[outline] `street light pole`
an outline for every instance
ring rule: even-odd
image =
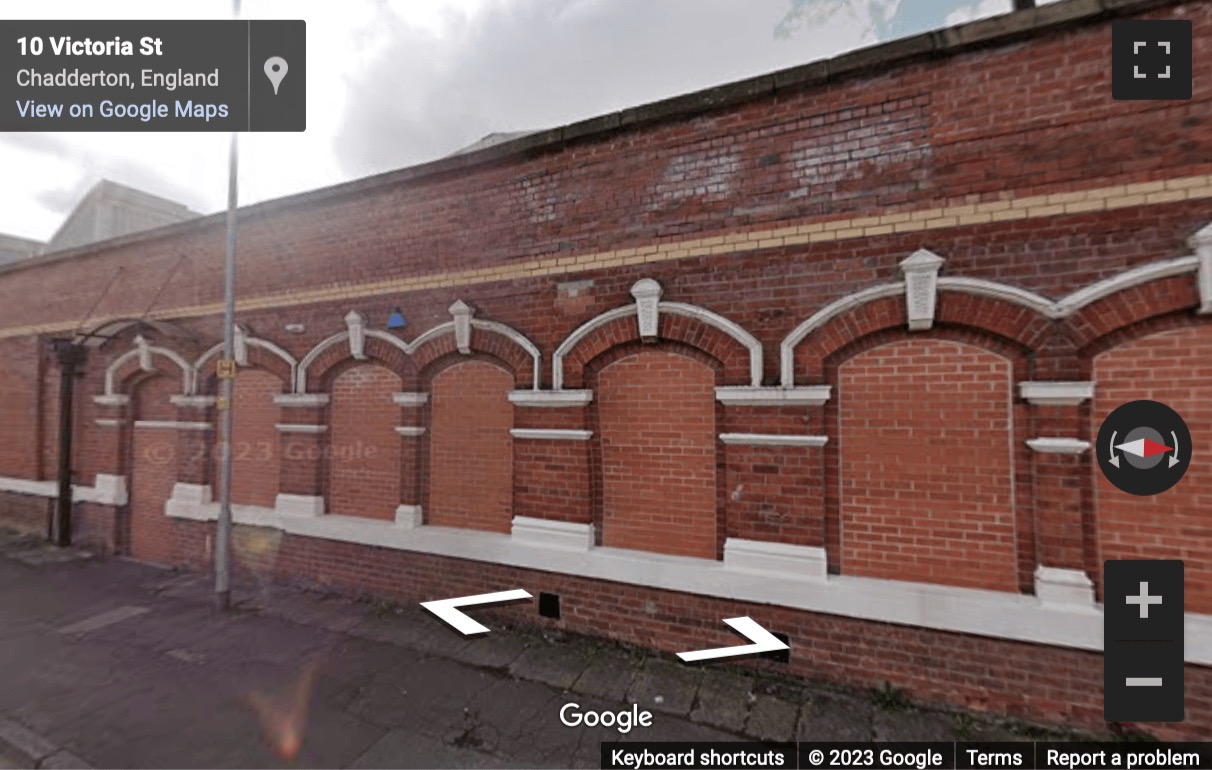
[[[232,528],[231,495],[234,376],[234,327],[238,189],[238,133],[233,131],[230,138],[228,203],[226,220],[227,232],[224,278],[225,307],[224,321],[223,364],[220,370],[218,407],[219,416],[219,434],[218,449],[220,461],[219,488],[220,507],[216,533],[215,568],[215,607],[223,613],[231,607],[231,546]],[[233,0],[233,17],[238,19],[240,12],[240,0]]]

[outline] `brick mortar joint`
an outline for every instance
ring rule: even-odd
[[[305,206],[338,200],[391,185],[487,167],[504,160],[519,160],[588,140],[599,140],[649,124],[690,118],[727,107],[734,107],[784,92],[822,86],[845,77],[884,71],[925,58],[939,58],[959,55],[973,49],[1007,45],[1035,33],[1044,33],[1056,27],[1072,27],[1181,4],[1186,0],[1073,0],[1058,6],[1042,6],[874,45],[827,59],[721,85],[536,132],[474,152],[446,157],[400,170],[248,206],[239,210],[238,218],[254,220],[293,206]],[[112,248],[223,226],[225,213],[216,214],[2,266],[0,274],[86,255],[99,246]],[[1014,27],[1027,13],[1037,17],[1031,22]]]
[[[1158,184],[1184,183],[1184,200],[1212,199],[1212,174],[1100,187],[1074,193],[1040,194],[1014,199],[915,210],[880,216],[880,220],[895,220],[894,232],[912,232],[941,226],[938,222],[947,222],[946,227],[987,224],[987,214],[993,223],[1060,215],[1097,208],[1101,211],[1140,205],[1165,205],[1173,200],[1147,199],[1156,193],[1140,192],[1141,188],[1155,190]],[[480,269],[470,268],[442,274],[429,274],[366,284],[315,287],[298,292],[267,294],[239,300],[236,308],[242,312],[277,309],[412,291],[421,291],[434,286],[470,286],[529,276],[537,270],[544,275],[564,275],[631,264],[606,258],[615,252],[587,252],[577,257],[575,263],[559,265],[560,258],[542,258],[495,268],[491,276],[479,275]],[[721,247],[728,253],[744,253],[761,250],[760,242],[770,233],[788,230],[785,224],[771,230],[738,231],[728,235],[735,241],[722,247],[706,245],[718,239],[719,235],[676,242],[676,252],[662,252],[652,245],[652,252],[662,256],[652,262],[715,255]],[[884,227],[848,228],[848,224],[871,217],[852,217],[847,219],[817,220],[799,224],[796,229],[809,233],[808,242],[847,240],[873,234],[866,231]],[[216,302],[153,312],[150,317],[161,320],[206,317],[220,313],[221,305]],[[49,322],[0,330],[0,339],[65,331],[76,328],[69,322]],[[1087,199],[1077,202],[1050,204],[1048,199],[1083,194]],[[976,213],[954,216],[947,213],[954,209],[964,210],[975,206]],[[800,245],[804,236],[796,236],[785,245]]]

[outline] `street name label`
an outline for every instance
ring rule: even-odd
[[[306,126],[306,25],[302,20],[74,21],[6,21],[0,34],[0,132],[85,131],[209,131],[232,132],[304,131]]]

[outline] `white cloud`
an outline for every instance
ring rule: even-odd
[[[974,5],[958,7],[946,16],[946,25],[951,26],[961,24],[980,19],[1010,12],[1013,6],[1012,0],[982,0]]]
[[[280,0],[242,0],[242,16],[249,18],[302,18],[308,23],[308,128],[303,133],[241,135],[240,201],[248,203],[311,189],[436,158],[493,132],[548,127],[807,62],[868,44],[928,3],[953,4],[952,0],[803,0],[803,8],[826,13],[806,16],[796,34],[776,40],[774,29],[798,0]],[[0,186],[0,232],[46,240],[81,193],[102,177],[181,201],[204,213],[221,209],[226,201],[228,135],[196,133],[61,133],[57,134],[0,134],[0,163],[7,184]],[[37,3],[6,3],[5,18],[202,19],[231,17],[231,0],[43,0]]]

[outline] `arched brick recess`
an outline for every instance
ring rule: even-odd
[[[261,347],[250,345],[247,348],[247,359],[249,367],[265,371],[273,375],[282,383],[290,384],[291,368],[287,362],[277,355]],[[206,372],[200,372],[199,381],[206,376]]]
[[[278,421],[279,410],[273,401],[273,396],[283,392],[285,381],[271,372],[254,368],[241,369],[235,381],[233,404],[232,464],[231,499],[234,504],[263,506],[273,508],[279,489],[280,467],[280,438],[275,426]],[[219,474],[219,455],[215,451],[211,476],[217,495]]]
[[[1104,350],[1118,341],[1134,334],[1131,327],[1154,318],[1184,311],[1199,305],[1198,287],[1191,275],[1179,275],[1129,288],[1085,306],[1067,321],[1077,348],[1097,347]]]
[[[1011,400],[1014,370],[1009,359],[971,344],[935,338],[911,338],[872,347],[843,361],[838,372],[839,491],[841,571],[846,574],[1018,592],[1020,588],[1020,561],[1016,527],[1015,438]]]
[[[140,367],[138,358],[134,357],[127,361],[115,371],[114,382],[114,392],[131,394],[136,386],[147,375],[159,375],[176,382],[174,395],[182,394],[182,370],[174,362],[159,355],[152,355],[153,372],[144,372]]]
[[[404,382],[415,382],[417,369],[407,354],[389,342],[373,336],[366,336],[363,352],[366,359],[360,360],[351,358],[348,340],[342,340],[325,349],[310,365],[307,371],[307,390],[314,392],[326,392],[331,390],[332,384],[351,368],[366,365],[376,365],[393,373],[400,380],[402,388]]]
[[[989,337],[1010,342],[1023,350],[1035,350],[1048,344],[1057,334],[1057,323],[1029,308],[999,299],[950,290],[938,293],[934,324],[935,328],[968,329]],[[839,352],[872,335],[886,331],[906,329],[905,297],[899,295],[870,301],[839,314],[808,334],[793,350],[795,379],[797,384],[820,382],[830,360],[837,360]]]
[[[904,298],[900,296],[875,300],[836,317],[811,332],[793,350],[795,379],[797,384],[820,382],[825,364],[828,357],[865,336],[890,328],[903,328],[905,323]]]
[[[1097,384],[1091,415],[1090,434],[1095,437],[1103,420],[1116,407],[1132,400],[1147,399],[1163,402],[1181,414],[1191,431],[1194,449],[1187,449],[1188,458],[1196,458],[1180,482],[1167,492],[1144,499],[1121,492],[1104,478],[1096,463],[1091,464],[1098,569],[1091,571],[1101,585],[1101,562],[1106,559],[1183,559],[1185,563],[1185,602],[1187,611],[1212,614],[1212,466],[1198,458],[1206,458],[1212,431],[1212,322],[1175,319],[1166,328],[1129,340],[1098,354],[1093,360],[1093,376]]]
[[[514,423],[513,405],[508,401],[508,394],[514,387],[514,375],[486,359],[452,360],[433,375],[431,383],[428,467],[430,483],[426,514],[428,524],[509,533],[513,516],[513,439],[509,432]]]
[[[388,520],[393,519],[400,499],[400,438],[394,429],[398,425],[399,411],[391,396],[401,390],[401,379],[395,372],[374,364],[361,362],[342,370],[332,381],[330,389],[329,426],[325,451],[327,466],[327,511],[333,514]]]
[[[659,344],[673,344],[683,348],[701,351],[717,363],[721,373],[721,384],[750,385],[750,353],[746,348],[726,333],[697,319],[665,312],[660,315],[658,329]],[[588,368],[600,371],[603,365],[601,357],[619,346],[640,341],[636,316],[631,314],[609,322],[586,335],[569,352],[564,361],[564,388],[571,389],[586,387]],[[645,345],[658,344],[655,340]]]
[[[130,458],[127,467],[131,468],[129,513],[127,521],[119,525],[120,548],[137,560],[169,565],[174,562],[177,550],[175,522],[165,515],[165,504],[170,496],[177,477],[176,470],[179,461],[177,429],[134,426],[131,431]],[[169,398],[180,393],[180,379],[175,377],[148,376],[136,379],[132,386],[132,402],[134,419],[138,421],[176,421],[176,410]]]
[[[1043,345],[1054,333],[1055,321],[1028,307],[991,297],[948,290],[939,292],[935,315],[935,325],[978,329],[992,336],[1012,340],[1024,348],[1035,350]]]
[[[715,387],[717,374],[703,359],[705,355],[688,356],[668,345],[665,349],[630,348],[630,355],[611,356],[595,362],[596,464],[595,524],[603,546],[717,559],[722,547],[722,529],[716,425]]]
[[[516,388],[531,388],[534,383],[533,368],[534,360],[521,346],[500,334],[473,326],[470,338],[471,357],[477,359],[487,359],[511,374],[514,378]],[[458,351],[454,334],[448,333],[434,338],[417,348],[413,356],[413,363],[418,370],[430,378],[444,368],[469,359]]]

